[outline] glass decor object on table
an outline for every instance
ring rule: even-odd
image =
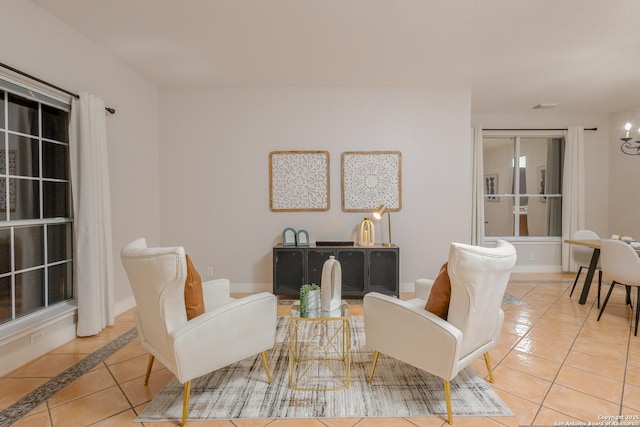
[[[342,301],[340,306],[333,311],[311,310],[302,310],[298,300],[291,307],[291,314],[289,326],[289,385],[291,389],[306,391],[334,391],[347,389],[350,384],[350,361],[351,335],[349,317],[349,306],[346,301]]]

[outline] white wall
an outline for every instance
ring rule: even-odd
[[[631,236],[640,240],[640,223],[637,218],[640,211],[640,197],[638,197],[638,184],[640,180],[640,155],[624,155],[620,149],[622,142],[620,138],[624,136],[624,126],[626,122],[631,122],[633,127],[630,133],[633,141],[640,140],[640,134],[637,130],[640,126],[640,106],[610,114],[611,123],[609,148],[610,154],[610,175],[608,204],[609,212],[608,235],[614,234]]]
[[[119,249],[128,241],[139,236],[145,236],[155,245],[159,240],[159,224],[158,205],[159,201],[158,140],[158,88],[101,48],[31,1],[17,0],[0,0],[3,22],[0,26],[0,48],[2,62],[74,92],[87,91],[103,99],[107,105],[117,109],[116,115],[107,117],[114,248],[116,309],[120,312],[133,304],[127,279],[119,259]],[[15,368],[14,363],[26,363],[24,351],[14,350],[20,343],[13,342],[10,353],[17,356],[10,360],[2,359],[0,374]],[[55,340],[47,343],[47,335],[38,344],[38,349],[31,353],[36,356],[62,343]],[[21,343],[30,346],[27,337]],[[64,336],[63,332],[51,335]]]
[[[532,129],[565,128],[573,125],[588,128],[597,127],[597,131],[585,131],[586,206],[585,221],[585,227],[594,231],[602,236],[607,236],[609,227],[609,209],[605,204],[609,197],[609,158],[610,154],[609,143],[609,116],[604,114],[567,114],[559,113],[553,110],[533,110],[526,114],[472,114],[471,121],[473,126],[481,126],[485,129],[496,128],[523,128]],[[560,271],[560,251],[559,244],[553,244],[546,242],[529,242],[517,244],[518,259],[515,271],[524,272],[539,272]]]
[[[160,94],[160,223],[162,244],[184,246],[205,279],[208,266],[213,268],[215,277],[228,277],[236,291],[257,289],[272,290],[272,247],[280,241],[284,227],[308,230],[311,240],[353,240],[352,233],[366,214],[341,212],[340,155],[345,151],[397,150],[402,152],[402,210],[391,215],[394,242],[400,247],[400,281],[409,287],[418,277],[433,277],[447,257],[450,241],[468,242],[470,237],[470,161],[469,124],[470,99],[468,90],[425,88],[361,88],[272,87],[264,88],[162,88]],[[327,150],[330,154],[330,210],[325,212],[271,212],[269,208],[269,152],[276,150]],[[376,223],[376,237],[387,236],[386,223]]]
[[[611,206],[628,206],[638,177],[631,175],[639,158],[623,156],[612,161],[612,193],[608,196],[609,158],[618,148],[610,148],[609,139],[616,140],[620,136],[609,131],[609,117],[597,115],[566,115],[538,111],[523,115],[493,114],[470,117],[470,92],[466,89],[424,88],[166,88],[161,90],[102,49],[29,0],[0,0],[3,22],[0,28],[1,61],[75,92],[88,91],[104,99],[107,105],[117,108],[117,115],[107,117],[113,212],[113,234],[117,312],[133,304],[124,272],[119,261],[119,249],[129,240],[144,235],[151,244],[184,244],[202,273],[213,266],[215,276],[230,277],[236,290],[271,289],[271,247],[280,241],[280,233],[286,226],[308,229],[312,240],[349,239],[365,213],[342,213],[340,194],[340,155],[343,151],[400,150],[403,156],[403,208],[392,215],[393,239],[401,251],[401,281],[406,289],[416,278],[434,276],[446,257],[450,241],[470,241],[470,167],[469,122],[486,127],[565,127],[573,124],[599,127],[598,133],[587,132],[587,226],[604,235],[611,231],[640,235],[633,220],[634,205],[623,213],[603,208],[603,199]],[[274,213],[269,210],[268,153],[275,150],[328,150],[331,155],[331,210],[317,213]],[[51,341],[47,336],[30,352],[27,336],[0,349],[2,374],[61,343],[72,327],[67,316],[63,332],[57,328]],[[532,266],[553,264],[553,251],[541,250]],[[386,225],[377,224],[377,235],[386,235]]]

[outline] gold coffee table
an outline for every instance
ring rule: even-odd
[[[350,359],[351,335],[349,319],[349,304],[344,300],[338,309],[329,312],[318,310],[309,310],[303,313],[298,300],[292,305],[289,329],[289,385],[291,389],[309,391],[315,390],[334,391],[347,389],[350,384]]]

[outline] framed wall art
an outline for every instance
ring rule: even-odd
[[[383,204],[387,206],[389,211],[397,211],[401,209],[401,151],[363,151],[361,152],[343,152],[341,157],[342,163],[341,167],[342,187],[342,210],[346,212],[370,212],[378,208]]]
[[[8,210],[12,212],[16,210],[17,195],[16,188],[17,181],[14,179],[9,179],[2,177],[4,178],[0,178],[0,212],[5,212]],[[8,175],[15,175],[17,170],[17,161],[16,150],[9,150],[8,152],[4,151],[0,151],[0,174],[5,174],[6,157],[8,153]],[[8,201],[7,199],[7,195],[5,187],[8,183],[9,188]]]
[[[544,166],[540,166],[538,167],[537,168],[537,180],[538,194],[542,194],[542,195],[546,194],[546,167]],[[546,203],[547,198],[545,197],[541,197],[537,199],[541,202]]]
[[[269,154],[269,173],[270,209],[275,212],[288,211],[325,211],[329,209],[329,153],[325,151],[274,151]]]
[[[499,202],[499,197],[495,195],[498,194],[498,174],[490,174],[484,175],[485,199],[486,201],[495,202]]]

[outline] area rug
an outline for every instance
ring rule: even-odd
[[[371,364],[372,352],[364,348],[364,321],[362,316],[351,316],[352,341],[351,384],[348,389],[339,391],[295,391],[290,389],[288,383],[288,317],[278,317],[276,346],[267,353],[273,379],[272,385],[267,384],[260,356],[252,357],[192,381],[188,415],[188,420],[202,420],[256,418],[266,419],[287,418],[405,417],[417,417],[446,416],[446,406],[442,380],[423,371],[384,355],[379,357],[373,382],[369,384],[366,380]],[[472,367],[467,367],[451,383],[451,395],[453,416],[513,416],[512,412],[497,395],[483,378],[478,375]],[[174,377],[134,421],[139,422],[175,421],[181,419],[183,387]],[[408,332],[407,339],[413,339]]]

